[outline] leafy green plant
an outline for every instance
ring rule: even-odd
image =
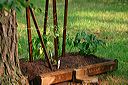
[[[81,33],[77,33],[74,41],[74,46],[78,48],[79,49],[79,53],[82,55],[88,55],[93,54],[97,51],[97,47],[100,45],[104,46],[102,45],[106,44],[101,40],[96,38],[96,36],[92,34],[88,34],[84,32],[79,32]]]
[[[40,39],[37,37],[32,40],[33,44],[33,54],[34,60],[41,58],[45,59],[44,58],[43,50],[40,43]]]
[[[47,29],[47,31],[46,35],[42,35],[43,40],[48,53],[50,61],[52,62],[50,63],[58,62],[53,59],[54,53],[54,37],[60,37],[60,33],[59,35],[60,32],[56,31],[58,32],[54,34],[53,29],[52,31],[53,27],[49,27],[51,28]],[[45,59],[44,56],[45,56],[42,48],[40,42],[40,38],[39,40],[38,36],[37,36],[33,38],[33,53],[34,59],[41,59],[39,58],[43,59],[41,58]],[[60,52],[61,46],[58,46],[59,51],[58,51],[60,55],[61,50]],[[59,41],[58,44],[59,45],[60,45]]]
[[[35,37],[35,39],[34,37],[32,41],[33,43],[33,53],[34,59],[41,59],[39,58],[44,59],[45,59],[44,56],[43,49],[41,45],[39,37]],[[43,35],[44,44],[45,44],[47,51],[48,49],[48,55],[49,53],[50,57],[52,56],[52,52],[51,52],[53,49],[53,41],[52,43],[50,39],[49,41],[49,36]]]
[[[72,52],[74,47],[74,41],[73,43],[74,39],[74,38],[68,36],[70,35],[67,35],[66,40],[66,50],[67,48],[68,52]]]

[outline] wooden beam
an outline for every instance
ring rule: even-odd
[[[111,60],[109,61],[95,64],[93,64],[81,67],[80,69],[83,69],[85,77],[87,74],[88,76],[92,76],[103,73],[110,71],[112,71],[116,69],[117,69],[118,63],[118,61],[116,60]],[[76,71],[77,73],[78,68]]]
[[[62,52],[62,56],[65,57],[65,53],[66,41],[66,33],[67,25],[67,21],[68,9],[68,0],[65,0],[65,5],[64,18],[64,22],[63,35],[63,39]]]
[[[91,82],[92,83],[99,83],[98,80],[98,78],[94,77],[92,77],[92,76],[106,72],[115,70],[116,68],[117,70],[117,60],[111,60],[109,61],[100,63],[94,64],[89,65],[74,69],[75,68],[71,69],[68,69],[56,71],[55,72],[45,73],[42,74],[37,77],[36,76],[35,83],[36,85],[38,81],[39,85],[47,85],[59,83],[67,81],[72,82],[71,84],[81,83],[82,80],[83,82],[83,83],[87,84]],[[105,68],[107,69],[104,69]]]
[[[54,29],[54,34],[56,34],[58,30],[58,28],[57,25],[58,27],[57,22],[57,15],[56,4],[56,0],[53,0],[53,15]],[[57,62],[58,60],[58,40],[59,42],[58,37],[57,35],[54,39],[54,48],[55,54],[54,58]]]
[[[45,55],[45,57],[47,61],[49,67],[52,71],[52,67],[48,56],[44,43],[44,42],[41,35],[37,22],[35,17],[34,13],[30,7],[29,7],[32,17],[34,24],[36,28],[36,30],[38,34],[41,44],[42,47]]]
[[[110,62],[106,62],[98,64],[92,65],[89,67],[88,67],[87,71],[89,76],[95,75],[103,73],[114,70],[117,68],[117,63],[113,61],[108,61]]]
[[[32,48],[32,40],[31,31],[30,18],[30,12],[29,7],[26,7],[26,15],[27,27],[28,40],[29,50],[29,61],[32,62],[33,61]],[[29,0],[27,0],[27,1],[28,1]]]
[[[46,35],[47,22],[48,18],[48,10],[49,0],[46,0],[45,8],[45,12],[44,25],[44,30],[43,34]]]
[[[44,75],[40,75],[40,79],[39,80],[41,79],[41,85],[49,85],[62,82],[68,81],[72,79],[72,71],[74,70],[70,69],[66,69],[68,70],[57,71],[49,73]],[[39,77],[38,76],[38,78],[39,78]]]

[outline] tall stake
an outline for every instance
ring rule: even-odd
[[[50,69],[52,70],[52,68],[51,64],[49,60],[48,54],[47,54],[45,46],[43,41],[42,38],[39,28],[37,24],[37,22],[34,14],[31,8],[29,7],[32,17],[34,24],[36,28],[36,30],[38,34],[40,41],[41,41],[41,45],[43,49],[45,56],[47,60],[47,64],[48,63]]]
[[[64,57],[65,56],[65,52],[66,42],[66,34],[67,22],[68,9],[68,0],[65,0],[65,5],[64,18],[64,22],[63,35],[63,39],[62,52],[62,56]]]
[[[57,25],[57,18],[56,5],[56,0],[53,0],[53,15],[54,27],[54,34],[56,34],[58,30]],[[57,62],[58,60],[58,37],[57,35],[54,39],[54,46],[55,56],[54,58]]]
[[[45,12],[44,25],[44,30],[43,34],[46,34],[47,20],[48,18],[48,8],[49,0],[46,0],[45,8]]]
[[[28,39],[29,49],[29,61],[32,62],[33,61],[32,48],[32,39],[31,32],[30,19],[30,12],[29,7],[26,7],[26,14],[27,26]]]

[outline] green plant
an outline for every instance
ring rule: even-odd
[[[68,48],[65,48],[69,51],[67,52],[72,52],[74,47],[74,42],[73,44],[74,38],[70,37],[69,36],[67,33],[66,42],[66,47]]]
[[[82,55],[87,55],[94,54],[97,50],[98,45],[101,45],[106,44],[101,40],[97,39],[95,35],[91,34],[88,34],[84,32],[79,32],[81,33],[77,33],[74,41],[74,46],[78,48],[79,49],[79,53]]]
[[[34,37],[32,41],[33,43],[33,54],[35,61],[36,59],[40,59],[40,58],[44,60],[45,59],[44,56],[43,49],[41,45],[39,37]],[[50,39],[49,41],[48,38],[46,35],[43,35],[44,44],[45,44],[47,50],[48,48],[48,55],[49,53],[51,58],[52,54],[51,53],[53,52],[51,52],[53,45],[53,44]]]
[[[45,59],[44,58],[43,50],[40,43],[40,39],[37,37],[36,37],[32,39],[33,45],[33,54],[34,60],[41,58]]]
[[[42,35],[43,40],[48,53],[50,61],[52,62],[50,63],[58,62],[53,59],[54,53],[54,37],[58,37],[57,36],[59,37],[60,33],[59,35],[60,32],[56,31],[58,32],[54,34],[53,30],[52,32],[53,27],[49,27],[51,28],[47,29],[47,31],[46,35]],[[33,51],[34,59],[41,59],[39,58],[43,59],[41,58],[45,59],[44,56],[45,56],[42,48],[40,42],[40,38],[39,40],[38,36],[37,36],[33,38]],[[60,44],[58,41],[58,47],[59,51],[58,51],[59,53],[61,48],[60,47],[62,46],[59,46]]]

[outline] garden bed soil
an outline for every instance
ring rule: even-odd
[[[82,56],[78,54],[73,54],[69,53],[71,54],[66,54],[66,55],[65,57],[61,57],[60,60],[61,62],[60,69],[56,69],[56,66],[53,66],[53,71],[51,71],[48,67],[47,63],[41,60],[37,60],[32,62],[28,62],[22,59],[20,59],[20,64],[21,70],[24,76],[28,77],[28,79],[29,81],[33,79],[37,76],[43,74],[50,73],[48,72],[53,72],[58,70],[71,69],[76,69],[81,68],[81,67],[95,64],[104,62],[111,61],[108,59],[100,58],[93,55],[83,56]]]

